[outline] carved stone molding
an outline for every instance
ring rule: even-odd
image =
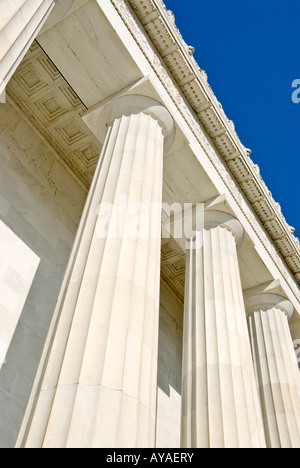
[[[300,284],[300,255],[299,242],[292,234],[291,229],[286,223],[276,204],[261,178],[256,167],[250,157],[251,151],[243,146],[223,110],[221,105],[214,96],[202,72],[197,64],[187,51],[188,46],[184,42],[182,38],[172,26],[170,16],[162,13],[167,11],[162,1],[155,0],[111,0],[127,28],[137,43],[179,111],[237,203],[262,243],[264,247],[298,300],[300,300],[299,288],[295,282],[294,276]],[[177,83],[178,79],[184,79],[184,75],[176,76],[176,70],[182,68],[183,61],[188,68],[187,73],[194,74],[195,80],[191,81],[180,89]],[[139,20],[158,10],[159,15],[147,24],[144,29]],[[166,56],[164,60],[158,55],[172,46],[171,40],[178,45],[176,52]],[[156,33],[155,40],[148,32],[152,22]],[[282,239],[285,239],[290,256],[287,255]],[[272,238],[279,238],[281,233],[281,241],[277,240],[275,248]],[[210,137],[212,130],[216,136],[210,140],[207,136],[206,131]],[[172,55],[175,66],[171,67],[170,62]],[[242,203],[244,195],[251,206],[247,203]],[[197,114],[191,109],[203,109]],[[175,54],[181,54],[181,63]],[[166,30],[174,33],[167,35]],[[225,127],[225,133],[219,133]],[[146,37],[145,30],[148,34],[150,40]],[[280,256],[284,257],[286,264]]]
[[[88,189],[101,151],[100,143],[83,121],[82,116],[86,108],[56,67],[35,40],[23,61],[12,78],[7,88],[7,93],[21,109],[45,138],[54,148],[60,156],[84,186]]]

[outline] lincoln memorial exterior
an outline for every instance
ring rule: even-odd
[[[159,0],[1,0],[0,9],[0,448],[300,448],[300,245],[251,158],[210,87],[206,75],[193,58],[194,49],[186,44],[177,28],[173,13]]]

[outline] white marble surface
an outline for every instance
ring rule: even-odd
[[[182,344],[183,306],[173,294],[169,290],[164,283],[161,283],[161,294],[159,336],[158,361],[158,383],[156,433],[156,448],[176,448],[180,447],[181,396],[182,355]]]
[[[38,267],[40,259],[23,241],[0,220],[0,371],[5,358],[22,311]]]
[[[0,21],[0,80],[7,84],[19,64],[46,20],[55,4],[54,0],[1,0],[0,5],[1,16]]]
[[[55,157],[46,144],[14,108],[10,104],[0,105],[0,221],[1,233],[0,250],[1,262],[0,287],[6,288],[6,294],[1,296],[1,305],[15,310],[14,333],[6,336],[10,341],[5,363],[0,370],[0,448],[13,447],[17,436],[42,350],[75,234],[77,226],[76,222],[69,216],[73,209],[68,193],[69,187],[75,192],[75,187],[59,185],[53,177],[50,185],[51,169]],[[10,325],[5,314],[5,325]],[[16,243],[9,248],[11,241]],[[26,133],[28,140],[23,137]]]
[[[162,190],[164,135],[163,130],[165,119],[168,125],[172,120],[168,112],[154,101],[140,96],[132,96],[112,105],[113,115],[105,111],[103,125],[108,124],[107,136],[90,193],[86,214],[83,218],[78,248],[75,243],[74,259],[62,297],[56,308],[60,318],[54,335],[49,357],[42,374],[36,407],[28,424],[28,432],[21,445],[27,447],[63,448],[90,447],[155,447],[159,302],[161,231],[160,221],[155,224],[156,232],[147,229],[146,236],[132,236],[126,229],[132,221],[129,207],[133,204],[141,203],[149,209],[152,203],[162,204]],[[113,217],[108,221],[108,237],[104,238],[99,235],[97,214],[101,203],[112,203],[115,207],[122,196],[128,196],[128,204],[124,212],[125,235],[110,236]],[[90,118],[91,127],[96,121],[96,128],[91,128],[97,133],[99,112],[95,109],[96,119]],[[123,105],[126,100],[129,109],[124,113]]]
[[[300,375],[288,323],[293,314],[293,308],[290,302],[283,297],[273,294],[263,294],[247,298],[246,303],[251,341],[256,372],[257,383],[260,393],[267,444],[268,448],[300,448]]]
[[[258,394],[256,386],[239,270],[237,251],[237,246],[242,236],[241,225],[230,216],[211,210],[207,216],[204,212],[204,227],[196,233],[195,238],[187,252],[183,350],[182,421],[181,445],[187,448],[265,448],[264,432]]]

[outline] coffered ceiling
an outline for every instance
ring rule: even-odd
[[[7,91],[17,104],[43,136],[54,148],[84,185],[88,188],[90,184],[101,150],[101,146],[98,140],[82,120],[82,115],[86,110],[85,106],[37,42],[36,40],[31,47],[25,58],[8,85]]]

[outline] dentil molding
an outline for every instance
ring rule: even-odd
[[[174,22],[174,15],[166,10],[164,3],[160,0],[111,0],[112,3],[149,63],[194,135],[257,235],[271,258],[298,300],[300,300],[299,289],[290,271],[291,270],[300,284],[300,242],[292,234],[294,229],[288,226],[281,213],[279,204],[276,204],[259,174],[259,169],[250,158],[251,151],[244,147],[236,134],[233,122],[228,119],[208,84],[206,72],[201,70],[192,56],[193,49],[184,42]],[[146,29],[149,39],[145,33]]]

